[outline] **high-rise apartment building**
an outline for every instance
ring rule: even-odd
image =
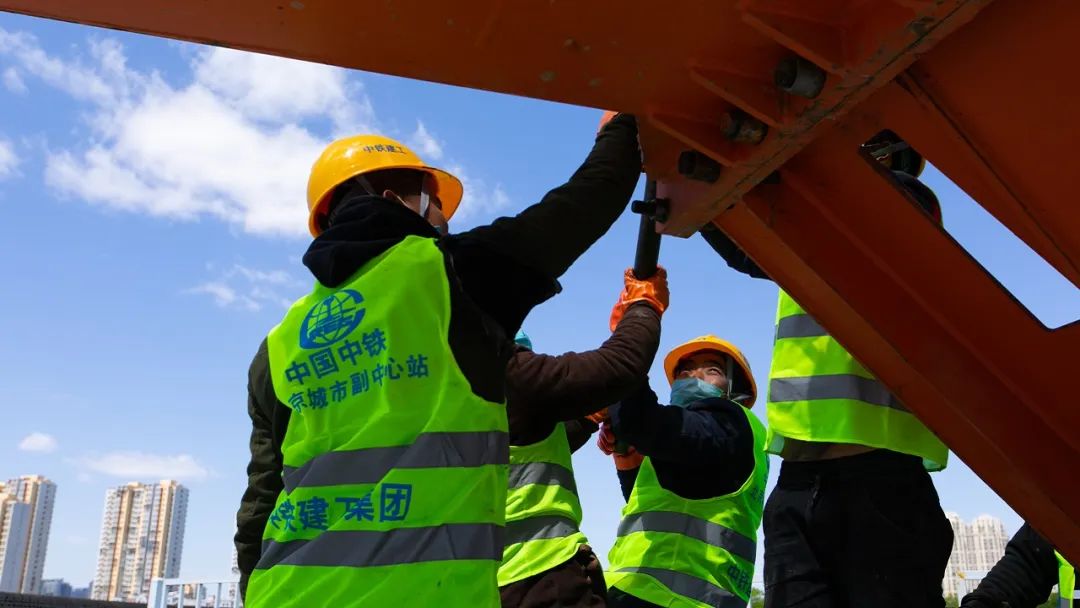
[[[43,476],[31,475],[9,480],[0,490],[27,506],[28,527],[25,531],[24,553],[16,591],[21,593],[40,594],[57,486]]]
[[[990,570],[1004,554],[1009,537],[1000,519],[987,515],[982,515],[974,519],[970,524],[966,523],[955,513],[945,514],[953,528],[954,542],[943,582],[943,591],[945,596],[958,596],[963,591],[968,590],[963,583],[965,572],[984,572]]]
[[[21,579],[25,564],[26,547],[30,532],[30,510],[28,505],[19,501],[12,495],[0,489],[0,592],[19,592]]]
[[[176,481],[162,481],[157,484],[132,483],[108,490],[106,494],[98,561],[92,592],[92,599],[123,601],[145,601],[148,594],[151,580],[157,577],[171,578],[179,575],[188,500],[188,490]]]

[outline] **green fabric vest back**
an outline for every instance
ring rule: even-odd
[[[1075,590],[1075,571],[1072,565],[1068,563],[1061,554],[1055,551],[1055,554],[1058,561],[1059,583],[1058,582],[1059,596],[1059,608],[1072,608],[1076,597]]]
[[[449,348],[450,293],[443,255],[432,239],[410,237],[366,264],[337,289],[316,285],[312,293],[296,302],[267,339],[270,369],[277,399],[293,409],[282,446],[284,486],[265,529],[262,556],[250,580],[245,604],[250,608],[306,606],[498,606],[497,571],[502,554],[508,462],[508,438],[505,406],[475,396]]]
[[[509,488],[506,505],[506,544],[498,577],[499,586],[503,586],[546,571],[569,560],[588,539],[579,531],[582,514],[574,477],[570,450],[564,425],[560,422],[548,437],[541,441],[527,446],[510,446]]]
[[[722,497],[697,500],[686,499],[661,487],[650,458],[645,457],[640,468],[628,503],[625,507],[615,543],[609,554],[609,572],[605,574],[608,585],[646,601],[669,608],[745,608],[750,595],[757,548],[757,533],[762,517],[769,463],[765,447],[766,432],[761,422],[748,410],[744,409],[754,436],[754,470],[738,490]]]
[[[933,471],[946,468],[948,448],[881,383],[834,339],[787,294],[780,289],[775,342],[770,373],[767,408],[769,431],[768,451],[781,453],[784,438],[816,442],[850,443],[885,449],[921,457],[927,469]]]

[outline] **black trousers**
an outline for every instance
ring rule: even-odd
[[[515,582],[500,588],[501,604],[503,608],[605,608],[607,591],[602,568],[590,545],[582,545],[574,556],[562,564],[542,573]]]
[[[777,485],[766,503],[763,520],[765,608],[831,608],[944,607],[941,583],[952,546],[953,532],[940,506],[935,489],[919,458],[882,450],[854,456],[816,462],[782,462]]]

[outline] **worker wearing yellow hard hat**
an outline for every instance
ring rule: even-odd
[[[949,452],[944,444],[785,291],[780,289],[766,412],[769,425],[768,450],[783,457],[778,481],[769,498],[763,518],[765,607],[770,608],[813,608],[831,606],[945,606],[940,587],[952,547],[953,535],[928,472],[945,468]],[[935,222],[941,222],[940,204],[932,190],[917,178],[923,158],[889,131],[869,140],[865,151],[891,170],[887,175]],[[739,247],[715,227],[701,231],[704,238],[733,268],[757,278],[769,278]]]
[[[332,143],[313,166],[308,189],[309,229],[315,239],[302,259],[316,280],[312,291],[293,305],[259,348],[249,372],[249,411],[253,424],[248,487],[238,512],[236,542],[246,605],[253,608],[303,606],[393,606],[488,607],[500,604],[496,574],[502,557],[508,461],[505,377],[512,339],[530,309],[558,292],[557,278],[611,226],[628,204],[641,171],[635,118],[618,114],[602,128],[584,165],[567,182],[518,215],[458,234],[449,234],[448,221],[463,199],[459,180],[426,164],[402,143],[380,136],[356,136]]]
[[[426,219],[435,218],[436,227],[445,226],[438,218],[447,221],[455,214],[463,196],[463,188],[459,179],[447,172],[427,165],[412,151],[396,141],[378,135],[361,135],[337,140],[326,148],[313,167],[307,189],[307,200],[309,212],[309,229],[313,237],[319,236],[325,228],[329,209],[334,195],[342,196],[349,191],[339,187],[353,180],[368,194],[385,194],[379,186],[398,186],[400,190],[410,191],[420,196],[427,196],[429,205],[432,198],[438,201],[434,206],[425,206],[422,213],[418,206],[413,209]],[[386,188],[397,194],[398,190]]]
[[[606,452],[612,452],[614,435],[632,447],[624,454],[616,454],[616,464],[626,503],[610,557],[607,578],[609,586],[608,606],[619,608],[684,606],[701,608],[746,606],[750,596],[768,467],[764,426],[750,410],[758,394],[749,364],[737,346],[709,334],[679,345],[664,358],[664,369],[671,388],[671,405],[662,406],[647,383],[608,411],[612,422],[601,431],[600,446]]]

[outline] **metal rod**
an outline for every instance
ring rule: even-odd
[[[656,231],[655,220],[649,215],[643,213],[640,221],[637,245],[633,270],[634,275],[639,279],[645,279],[655,275],[657,268],[661,236]],[[652,179],[646,180],[644,199],[647,202],[656,200],[656,181]]]

